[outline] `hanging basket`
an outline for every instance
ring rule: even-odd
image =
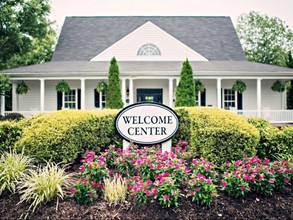
[[[236,81],[233,86],[232,89],[233,91],[237,91],[238,93],[242,93],[246,90],[247,86],[246,85],[243,81],[239,80],[236,80]]]
[[[70,92],[71,89],[70,88],[68,84],[68,83],[63,80],[60,82],[59,81],[57,85],[56,86],[56,91],[59,92],[66,92],[64,93]]]
[[[101,92],[103,92],[107,90],[107,83],[103,81],[103,82],[98,83],[97,88],[96,86],[96,90],[100,93]]]
[[[278,92],[284,92],[285,90],[285,84],[283,83],[279,80],[275,81],[271,88],[273,91]]]
[[[16,93],[22,95],[22,94],[26,94],[30,89],[24,81],[21,81],[21,82],[17,84]]]
[[[204,84],[199,80],[195,80],[195,91],[198,92],[204,92],[205,88]]]

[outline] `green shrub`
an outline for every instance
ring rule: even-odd
[[[184,107],[180,108],[176,108],[174,109],[179,119],[179,128],[175,135],[173,136],[172,141],[172,146],[174,146],[181,141],[187,141],[189,144],[190,140],[190,120],[188,112]]]
[[[15,121],[19,121],[25,118],[22,114],[18,113],[13,113],[9,114],[1,118],[3,119],[0,120],[4,121],[9,120]]]
[[[25,122],[27,126],[24,129],[22,138],[17,143],[18,150],[24,148],[25,153],[29,155],[33,155],[37,162],[42,163],[51,160],[55,162],[74,162],[81,154],[87,150],[92,150],[99,152],[102,147],[112,144],[121,144],[120,138],[115,134],[114,121],[117,111],[112,110],[92,111],[66,110],[68,111],[59,111],[48,114],[35,117]]]
[[[17,154],[13,152],[5,152],[1,155],[0,160],[0,195],[1,195],[3,191],[7,189],[8,190],[13,193],[15,192],[16,188],[16,183],[23,174],[25,173],[26,169],[30,167],[31,163],[31,159],[28,157],[22,154]]]
[[[2,121],[4,122],[0,122],[0,150],[3,151],[8,151],[8,150],[13,148],[15,143],[19,140],[22,134],[22,131],[23,129],[21,124],[13,121]]]
[[[249,118],[248,121],[251,124],[259,131],[260,135],[260,140],[256,148],[257,150],[257,156],[261,158],[266,158],[273,159],[273,155],[278,152],[278,141],[276,138],[279,132],[279,131],[276,127],[272,126],[269,122],[261,118]]]
[[[275,142],[279,143],[278,144],[278,146],[275,153],[274,151],[273,154],[279,154],[288,155],[289,159],[290,158],[290,154],[292,159],[293,151],[293,126],[286,126],[288,127],[284,127],[280,132],[279,131],[275,137]]]
[[[242,157],[245,152],[250,155],[254,155],[256,151],[255,148],[259,141],[259,132],[243,118],[231,112],[222,109],[202,107],[193,107],[191,108],[186,108],[189,114],[190,120],[190,149],[193,156],[198,157],[200,156],[219,165],[227,161],[235,160]]]

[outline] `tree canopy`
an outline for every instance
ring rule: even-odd
[[[257,12],[253,11],[249,13],[241,15],[238,19],[237,24],[237,33],[239,37],[247,58],[247,60],[261,63],[272,64],[280,66],[287,66],[288,61],[289,57],[289,52],[292,52],[293,48],[293,33],[291,29],[285,24],[285,22],[276,17],[268,17],[267,15],[263,15]]]
[[[195,106],[195,83],[193,77],[193,73],[192,68],[188,60],[187,60],[183,63],[182,67],[180,79],[178,86],[176,88],[176,92],[175,107],[186,107]]]
[[[48,61],[51,59],[56,39],[56,34],[52,27],[51,28],[52,23],[48,18],[51,9],[48,0],[1,0],[0,3],[0,70],[5,69]]]

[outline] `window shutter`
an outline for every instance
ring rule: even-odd
[[[57,110],[61,110],[62,108],[63,96],[62,92],[57,92]]]
[[[206,106],[206,90],[205,88],[203,92],[201,92],[201,101],[200,106]]]
[[[237,91],[237,106],[238,110],[243,110],[243,94],[242,93],[238,93]]]
[[[94,89],[94,105],[96,108],[100,108],[100,96],[99,91],[98,93],[96,89]]]
[[[81,89],[78,89],[77,93],[78,91],[77,97],[78,101],[77,99],[78,103],[78,109],[81,109]]]

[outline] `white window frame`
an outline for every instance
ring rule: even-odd
[[[99,100],[100,104],[99,102],[100,105],[99,105],[101,109],[105,108],[106,106],[106,92],[104,91],[100,92],[99,93],[100,99]],[[104,97],[104,101],[103,99]]]
[[[201,93],[199,90],[197,96],[195,96],[195,105],[197,106],[201,106]]]
[[[65,101],[65,97],[67,94],[66,95],[64,91],[62,94],[62,109],[78,109],[78,89],[71,89],[70,92],[73,91],[75,91],[75,102],[71,101]],[[75,103],[75,108],[65,107],[65,103],[67,102],[68,103]]]
[[[229,90],[233,93],[232,89],[230,88],[223,88],[222,93],[222,100],[223,106],[222,108],[227,110],[231,110],[233,108],[238,109],[237,102],[238,104],[237,97],[237,91],[234,91],[234,95],[235,99],[233,100],[225,100],[226,96],[225,98],[225,90]],[[235,107],[231,107],[231,106],[227,108],[225,108],[225,103],[231,103],[233,102],[235,103]]]

